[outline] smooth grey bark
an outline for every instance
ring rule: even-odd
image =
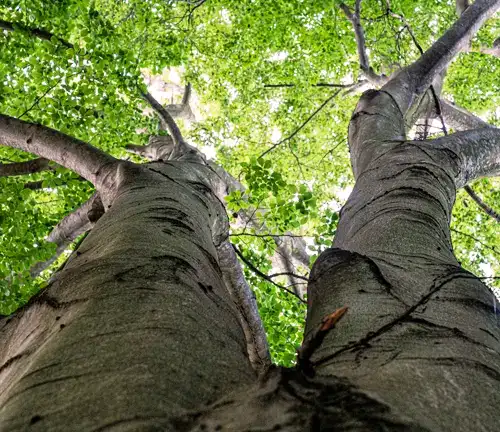
[[[246,337],[248,357],[253,368],[260,375],[272,364],[265,332],[258,310],[254,294],[246,281],[233,248],[228,241],[223,241],[216,249],[223,280],[230,296],[239,312],[240,323]],[[151,136],[146,146],[127,145],[127,149],[132,152],[152,161],[166,161],[173,157],[174,142],[170,136]],[[226,171],[214,164],[206,165],[218,179],[218,187],[212,191],[222,203],[228,191],[228,185],[227,180],[230,176]],[[181,138],[183,150],[197,161],[205,163],[202,155]]]
[[[218,246],[217,251],[218,257],[223,279],[233,301],[240,313],[240,322],[245,335],[249,360],[257,374],[263,374],[271,365],[271,361],[267,339],[259,313],[254,294],[246,281],[242,270],[233,247],[230,242],[224,241]]]
[[[0,114],[0,142],[4,145],[22,150],[52,161],[77,173],[95,185],[98,190],[104,194],[108,190],[115,187],[115,178],[105,174],[116,173],[117,165],[123,165],[124,163],[115,159],[110,155],[82,141],[64,134],[58,131],[39,125],[27,122]]]

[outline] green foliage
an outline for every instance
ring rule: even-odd
[[[190,129],[188,137],[195,145],[216,148],[217,162],[246,186],[245,192],[234,192],[226,198],[229,213],[258,208],[257,220],[273,234],[290,232],[307,237],[312,261],[331,244],[338,220],[338,212],[353,182],[346,143],[347,125],[358,96],[340,93],[314,116],[313,112],[338,89],[315,84],[348,84],[356,82],[360,76],[353,30],[335,1],[317,0],[237,1],[209,0],[197,8],[184,1],[128,0],[71,0],[22,2],[7,0],[0,5],[0,20],[14,22],[14,31],[0,31],[0,113],[40,123],[79,138],[118,157],[126,157],[125,144],[144,144],[158,123],[146,114],[138,89],[143,85],[142,72],[159,73],[168,67],[183,66],[184,80],[192,83],[206,114]],[[0,313],[9,314],[40,288],[43,278],[33,282],[28,279],[30,266],[51,256],[54,247],[43,240],[55,224],[92,195],[92,187],[63,168],[20,177],[0,178]],[[454,2],[391,0],[392,11],[406,18],[410,28],[384,8],[385,1],[364,0],[362,14],[372,68],[388,75],[420,55],[409,28],[423,50],[455,20]],[[461,55],[448,71],[444,91],[450,99],[498,124],[500,60],[476,52]],[[466,267],[478,274],[500,274],[499,227],[466,196],[460,194],[454,212],[452,234],[457,255]],[[245,273],[256,294],[276,362],[290,364],[301,338],[304,307],[297,300],[245,269]],[[271,238],[246,237],[237,241],[242,252],[264,273],[270,271],[275,246]],[[473,188],[493,206],[500,201],[498,180],[483,180]],[[499,30],[498,19],[487,24],[473,44],[473,48],[491,45]],[[0,163],[28,160],[31,156],[0,146]],[[47,41],[34,36],[32,29],[42,29],[54,35]],[[25,183],[42,180],[42,189],[25,189]],[[491,278],[488,283],[500,288],[500,281]]]
[[[306,310],[306,306],[295,297],[259,277],[245,265],[242,265],[246,279],[253,289],[259,306],[259,311],[264,320],[264,324],[269,341],[272,360],[276,363],[291,366],[295,361],[295,349],[300,346],[303,334]],[[271,238],[260,238],[250,243],[244,240],[232,237],[232,242],[243,251],[244,256],[261,271],[266,274],[272,270],[272,264],[265,256],[274,252],[275,244]]]

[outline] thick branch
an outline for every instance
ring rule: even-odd
[[[479,52],[483,54],[492,55],[496,57],[500,57],[500,48],[499,44],[500,40],[498,39],[493,42],[493,46],[491,48],[484,46],[478,48],[474,48],[469,45],[464,47],[464,51],[471,52]],[[469,0],[456,0],[456,6],[457,14],[459,18],[470,5]]]
[[[159,136],[151,135],[149,138],[148,144],[144,145],[136,145],[130,144],[126,145],[126,149],[130,152],[141,156],[151,161],[157,161],[161,160],[165,161],[169,159],[172,153],[174,146],[173,140],[171,136]]]
[[[449,125],[456,130],[471,129],[489,127],[488,123],[485,122],[466,110],[441,98],[439,105],[442,114]],[[369,59],[366,50],[364,35],[364,31],[359,19],[355,27],[353,22],[354,31],[360,34],[356,38],[358,52],[361,69],[369,68],[371,73],[366,76],[368,80],[374,87],[388,83],[389,78],[383,75],[377,75],[369,65]],[[389,2],[386,9],[390,15],[400,20],[407,28],[417,48],[422,54],[423,51],[408,23],[404,17],[391,11]],[[427,106],[431,105],[436,106],[435,95],[439,95],[440,91],[440,85],[434,84],[434,94],[431,93],[428,98],[421,102]],[[351,22],[355,19],[355,15],[351,11],[345,4],[341,4],[341,8]],[[468,2],[464,2],[468,5],[462,9],[459,15],[469,6]],[[500,43],[498,46],[490,50],[500,50]],[[436,115],[434,108],[432,115]],[[421,113],[428,110],[422,109]]]
[[[460,172],[457,177],[456,181],[457,187],[462,187],[477,178],[484,177],[496,176],[500,175],[500,129],[492,128],[477,129],[459,132],[435,140],[436,145],[440,145],[454,152],[460,160]]]
[[[441,99],[440,102],[441,107],[443,116],[447,124],[457,131],[462,130],[476,129],[480,128],[491,127],[488,123],[466,110],[454,104],[445,100]]]
[[[43,40],[51,41],[55,37],[63,45],[68,48],[74,48],[73,44],[66,41],[43,29],[35,28],[30,28],[18,23],[14,23],[0,20],[0,28],[9,32],[13,32],[17,29],[21,30],[27,33],[33,37]]]
[[[0,144],[16,148],[55,162],[77,173],[92,183],[99,189],[107,186],[107,176],[119,161],[106,153],[82,141],[64,134],[48,127],[23,121],[4,115],[0,114]]]
[[[46,261],[35,264],[30,270],[31,277],[35,278],[44,270],[50,266],[67,248],[77,237],[91,229],[95,223],[104,213],[103,205],[98,194],[94,194],[91,198],[75,211],[64,218],[56,225],[46,239],[49,243],[54,243],[57,247],[55,254]]]
[[[194,115],[192,111],[189,103],[192,91],[190,82],[185,87],[185,88],[181,104],[169,104],[165,106],[166,111],[175,119],[178,118],[182,118],[188,120],[194,120]],[[161,130],[169,130],[167,125],[162,119],[161,124]]]
[[[402,113],[406,113],[411,108],[416,96],[420,95],[428,89],[434,79],[451,61],[462,49],[468,45],[471,39],[483,24],[498,8],[500,4],[500,0],[478,0],[469,7],[465,11],[450,29],[441,37],[413,64],[405,68],[382,88],[386,91],[390,92],[397,102]]]
[[[429,88],[432,82],[462,48],[467,45],[470,39],[488,17],[493,14],[500,4],[500,0],[478,0],[467,9],[453,26],[426,51],[415,63],[403,69],[378,91],[368,91],[361,97],[349,126],[349,142],[351,153],[351,159],[355,176],[378,154],[387,150],[387,146],[393,146],[398,141],[406,139],[407,120],[413,118],[416,110],[417,111],[423,95]],[[362,146],[366,142],[373,142],[374,140],[387,142],[386,146]],[[434,91],[432,96],[437,99]]]
[[[21,162],[6,164],[0,164],[0,177],[26,175],[44,171],[49,169],[49,161],[46,159],[40,158],[29,160],[30,161]]]
[[[219,263],[225,284],[234,302],[240,313],[240,321],[246,337],[249,360],[256,371],[260,374],[264,372],[271,364],[268,344],[265,332],[258,310],[254,295],[246,281],[234,250],[231,244],[226,241],[221,244],[217,250],[219,259]]]
[[[144,92],[142,95],[144,99],[148,102],[158,115],[165,125],[173,140],[174,145],[173,154],[183,150],[181,149],[184,144],[184,140],[181,132],[175,121],[169,112],[148,92]]]

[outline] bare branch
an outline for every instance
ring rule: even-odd
[[[189,104],[190,99],[192,92],[191,85],[189,82],[185,87],[185,88],[181,104],[169,104],[165,106],[166,111],[171,115],[173,119],[182,118],[188,120],[194,120],[194,115]],[[165,121],[161,120],[161,130],[168,130],[168,126]]]
[[[95,194],[80,207],[59,222],[48,236],[45,241],[56,244],[57,248],[55,254],[46,261],[35,264],[30,270],[30,274],[32,278],[37,277],[40,273],[51,265],[78,236],[90,230],[97,221],[104,213],[103,205],[98,194]]]
[[[471,52],[478,52],[482,54],[491,55],[500,58],[500,46],[495,46],[495,45],[492,47],[482,46],[478,48],[470,47],[465,48],[464,51]]]
[[[82,141],[50,128],[37,124],[27,122],[8,116],[0,114],[0,144],[19,149],[52,161],[77,173],[95,185],[97,189],[108,187],[107,176],[119,161],[108,154]]]
[[[293,272],[278,272],[280,273],[275,273],[267,276],[270,278],[273,278],[281,276],[292,276],[295,278],[303,280],[307,282],[309,280],[307,277],[300,275],[297,274]]]
[[[43,29],[35,28],[30,28],[23,25],[19,23],[8,22],[0,19],[0,28],[9,32],[13,32],[18,29],[23,31],[38,39],[50,41],[55,37],[61,44],[67,48],[73,48],[74,45]]]
[[[498,222],[500,222],[500,214],[495,211],[489,206],[483,202],[481,198],[476,194],[470,186],[465,186],[464,188],[465,190],[469,195],[484,212],[493,218]]]
[[[487,127],[493,127],[478,117],[463,108],[460,107],[445,100],[442,99],[440,100],[442,112],[445,120],[453,129],[457,130],[465,130],[482,128]]]
[[[289,135],[285,138],[274,144],[268,149],[262,153],[259,157],[263,157],[280,145],[290,140],[298,134],[317,114],[332,100],[340,93],[342,89],[340,89],[335,92],[322,103],[303,123]]]
[[[232,236],[248,236],[262,238],[276,238],[283,237],[297,238],[301,238],[305,237],[300,235],[286,234],[265,234],[247,233],[243,232],[241,233],[233,233],[229,235]]]
[[[457,15],[460,17],[463,13],[469,6],[470,5],[469,0],[456,0],[456,5]]]
[[[42,189],[43,187],[43,181],[35,181],[31,182],[28,182],[23,185],[24,189],[37,190]]]
[[[498,39],[493,42],[493,46],[491,48],[484,46],[477,48],[473,48],[470,44],[464,47],[464,51],[471,52],[478,52],[483,54],[492,55],[500,58],[500,47],[499,45],[500,39]],[[469,0],[456,0],[456,5],[457,15],[460,17],[470,5]]]
[[[323,87],[342,88],[350,88],[354,85],[352,84],[339,84],[321,83],[317,83],[315,84],[311,84],[312,87]],[[264,84],[263,88],[289,88],[297,86],[295,84],[287,83],[279,83],[277,84]]]
[[[48,159],[38,158],[23,162],[19,162],[7,164],[0,164],[0,177],[13,176],[26,175],[35,173],[43,171],[50,169]]]
[[[357,175],[363,167],[382,148],[373,148],[359,157],[362,143],[373,139],[395,142],[406,139],[407,120],[412,118],[423,96],[439,73],[443,71],[456,54],[458,54],[488,17],[493,14],[500,4],[500,0],[478,0],[471,5],[451,28],[440,38],[415,62],[409,66],[404,68],[387,82],[380,91],[372,90],[364,93],[357,106],[349,126],[349,142],[354,174]]]
[[[257,304],[253,293],[246,281],[232,245],[226,241],[221,244],[217,249],[219,259],[219,263],[225,284],[240,314],[240,319],[247,343],[247,349],[250,362],[255,370],[260,374],[266,370],[271,364],[271,362],[266,334],[259,314]]]
[[[454,134],[439,138],[433,141],[438,146],[442,146],[454,152],[460,160],[460,172],[457,177],[456,182],[457,187],[463,187],[475,179],[482,177],[496,176],[500,175],[500,129],[494,128],[483,128],[453,133]]]
[[[366,42],[364,34],[364,30],[361,24],[360,14],[361,12],[361,0],[356,0],[355,9],[353,13],[348,6],[341,2],[339,6],[349,20],[352,24],[354,30],[360,66],[363,73],[369,81],[376,85],[383,85],[387,79],[386,77],[376,74],[370,65],[368,55],[366,49]]]
[[[487,19],[497,10],[500,4],[500,0],[478,0],[468,7],[452,27],[431,46],[416,62],[405,68],[385,85],[383,89],[391,94],[397,102],[401,112],[406,113],[413,103],[416,96],[423,94],[429,87],[436,76],[447,67],[451,61],[463,48],[467,46],[473,36]]]
[[[181,103],[181,104],[185,106],[189,104],[190,99],[192,90],[190,82],[186,84],[185,89]]]
[[[450,228],[451,231],[463,236],[470,238],[484,247],[490,250],[494,253],[499,255],[500,257],[500,251],[499,251],[494,247],[488,245],[480,240],[474,236],[468,233],[452,228]]]
[[[235,245],[232,245],[236,253],[240,258],[247,266],[253,272],[260,277],[269,282],[278,288],[285,291],[290,294],[296,297],[301,303],[307,303],[303,299],[294,292],[283,286],[275,282],[267,275],[262,272],[255,266],[254,266],[252,262],[247,259]]]
[[[161,160],[165,161],[169,159],[172,153],[174,146],[173,140],[171,136],[157,136],[153,135],[149,137],[149,141],[147,145],[139,146],[141,145],[134,145],[130,144],[125,146],[128,151],[141,156],[151,161],[157,161]]]
[[[166,109],[148,92],[144,92],[142,95],[144,99],[148,102],[158,115],[165,124],[168,131],[172,137],[174,144],[174,151],[181,146],[184,141],[182,134],[174,119]]]

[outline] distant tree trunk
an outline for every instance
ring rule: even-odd
[[[258,377],[248,357],[246,335],[220,269],[217,248],[227,239],[227,220],[219,197],[220,179],[210,167],[189,157],[141,166],[117,161],[77,143],[70,143],[78,154],[69,162],[76,171],[98,185],[106,213],[46,288],[23,309],[0,322],[0,430],[79,431],[135,431],[158,430],[181,431],[271,431],[354,431],[497,431],[500,400],[500,330],[490,306],[492,295],[481,281],[461,267],[453,255],[449,231],[450,214],[457,189],[478,176],[500,174],[500,132],[487,127],[431,141],[407,141],[405,121],[434,78],[500,2],[491,0],[476,0],[462,15],[458,23],[413,65],[404,70],[380,89],[363,94],[350,123],[349,142],[356,185],[341,215],[334,246],[319,257],[312,271],[308,289],[308,313],[304,343],[298,352],[298,365],[292,369],[272,367]],[[49,152],[35,139],[41,157],[53,155],[56,163],[63,163],[54,143]],[[26,146],[32,143],[10,134],[8,142]],[[77,163],[88,158],[93,162],[83,168]]]

